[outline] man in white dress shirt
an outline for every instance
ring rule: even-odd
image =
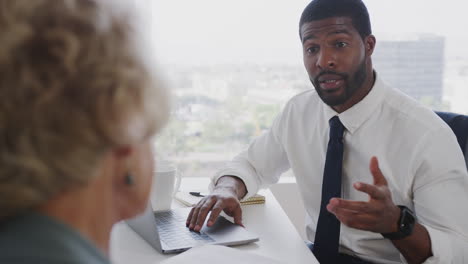
[[[386,85],[383,80],[373,69],[371,57],[377,42],[372,33],[366,6],[359,0],[314,0],[305,8],[300,21],[300,36],[303,48],[304,64],[315,90],[308,90],[293,97],[275,120],[268,132],[256,139],[224,169],[213,178],[212,193],[193,208],[187,220],[187,227],[198,232],[211,211],[207,224],[211,225],[222,210],[233,217],[236,224],[242,224],[242,213],[239,201],[255,194],[259,188],[265,188],[277,182],[281,174],[291,168],[296,178],[305,206],[307,218],[306,232],[309,239],[314,241],[320,210],[323,176],[329,136],[329,120],[337,115],[345,129],[343,137],[344,150],[342,164],[341,197],[335,197],[327,201],[326,209],[340,221],[339,246],[340,255],[353,256],[349,263],[468,263],[468,176],[463,156],[452,130],[432,111],[422,106],[397,90]]]

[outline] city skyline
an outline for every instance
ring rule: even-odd
[[[309,1],[301,0],[257,0],[253,1],[241,0],[236,1],[214,0],[185,1],[177,0],[133,0],[136,6],[143,12],[145,19],[145,31],[153,40],[153,48],[161,64],[197,65],[240,63],[278,64],[301,65],[302,55],[298,32],[298,22],[300,14]],[[392,1],[364,0],[369,10],[374,34],[377,39],[377,48],[380,40],[392,39],[421,34],[432,34],[446,37],[446,58],[459,57],[468,58],[468,52],[464,47],[468,40],[468,34],[464,34],[460,31],[467,22],[460,23],[460,18],[468,8],[468,2],[456,0],[446,0],[442,9],[440,1],[430,0],[396,0]]]
[[[298,32],[298,22],[300,15],[309,0],[256,0],[252,1],[242,0],[235,1],[213,0],[184,1],[179,0],[124,0],[127,4],[132,2],[139,11],[142,24],[140,28],[147,37],[151,39],[151,47],[143,49],[145,54],[156,57],[156,62],[167,70],[173,68],[201,66],[244,65],[289,66],[302,68],[302,50]],[[448,102],[452,111],[468,114],[468,107],[465,102],[468,89],[468,50],[464,47],[468,40],[468,34],[459,33],[467,22],[460,19],[468,8],[468,2],[456,0],[447,0],[443,2],[432,0],[396,0],[392,1],[364,0],[369,10],[374,34],[377,39],[376,51],[386,41],[405,40],[418,38],[427,34],[444,38],[443,65],[443,96],[438,101]],[[308,79],[304,69],[303,79]]]

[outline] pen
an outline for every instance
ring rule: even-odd
[[[201,194],[201,192],[189,192],[190,195],[198,197],[203,197],[206,195]]]

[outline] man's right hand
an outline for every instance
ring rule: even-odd
[[[212,193],[204,198],[194,207],[192,209],[189,214],[185,225],[191,230],[199,232],[201,229],[209,212],[212,211],[207,222],[208,227],[212,226],[215,222],[216,219],[223,210],[228,215],[234,218],[234,223],[243,226],[242,221],[242,211],[240,205],[239,199],[246,195],[246,188],[243,182],[239,178],[231,176],[223,176],[218,181]]]

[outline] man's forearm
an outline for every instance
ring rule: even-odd
[[[221,177],[220,177],[216,183],[215,188],[216,189],[229,189],[234,192],[239,200],[243,198],[246,195],[247,191],[246,187],[244,183],[239,177],[231,175],[226,175]]]
[[[428,258],[432,256],[431,243],[430,237],[428,232],[425,227],[418,223],[416,223],[414,227],[413,233],[409,236],[403,239],[397,240],[392,240],[392,242],[395,246],[410,264],[417,263],[422,263]]]

